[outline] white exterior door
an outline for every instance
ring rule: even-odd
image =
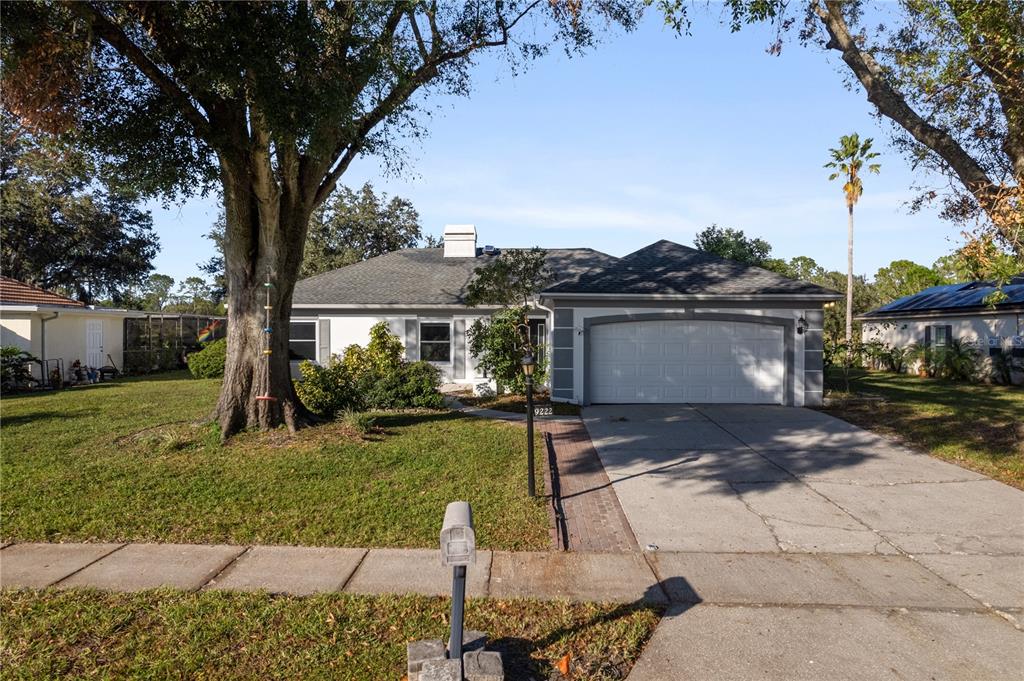
[[[784,363],[783,327],[757,323],[694,320],[658,320],[595,325],[590,332],[589,355],[589,400],[594,403],[757,403],[780,404],[784,402],[785,361]]]
[[[103,320],[86,320],[86,353],[85,364],[91,367],[98,368],[105,365],[103,346]]]

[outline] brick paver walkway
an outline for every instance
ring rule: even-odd
[[[587,552],[630,552],[639,550],[637,542],[585,426],[579,418],[566,417],[538,418],[535,423],[538,429],[552,435],[560,478],[563,506],[569,538],[569,550]],[[478,408],[468,408],[456,402],[452,405],[467,414],[487,418],[494,418],[523,424],[526,415]],[[547,462],[547,451],[538,451],[537,465],[543,469],[548,494],[551,490]],[[552,543],[557,546],[557,540],[553,535]]]
[[[569,549],[573,551],[600,552],[625,552],[638,550],[637,542],[621,508],[617,497],[584,425],[580,420],[541,420],[537,422],[543,431],[551,433],[555,450],[561,485],[563,506],[569,538]]]

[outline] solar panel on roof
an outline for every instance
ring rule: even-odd
[[[867,316],[883,316],[888,313],[982,307],[986,305],[985,299],[997,290],[993,282],[977,281],[972,282],[930,287],[916,294],[898,299],[867,314]],[[1019,275],[1010,279],[1010,283],[1001,289],[1006,297],[999,306],[1024,304],[1024,275]]]

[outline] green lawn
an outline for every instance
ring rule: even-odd
[[[87,591],[0,591],[0,610],[4,615],[0,656],[0,679],[107,678],[170,678],[255,679],[272,678],[401,679],[405,669],[405,644],[411,640],[446,637],[448,600],[421,596],[359,596],[335,594],[301,598],[222,592],[187,593],[164,590],[127,594],[115,594]],[[659,619],[660,610],[651,607],[479,599],[467,601],[466,627],[488,632],[493,642],[488,646],[503,653],[507,679],[549,679],[557,660],[570,654],[572,679],[622,679],[628,673]]]
[[[296,544],[343,546],[435,547],[445,504],[459,498],[473,504],[480,546],[512,550],[549,548],[548,519],[543,500],[527,498],[525,444],[522,428],[446,412],[377,414],[378,429],[363,439],[342,423],[329,423],[288,436],[285,431],[241,434],[222,447],[214,426],[197,423],[213,409],[219,382],[195,379],[178,372],[50,393],[5,397],[0,404],[0,451],[2,468],[0,521],[4,540],[35,541],[90,540]]]
[[[1024,487],[1024,388],[955,382],[879,372],[856,371],[851,374],[850,391],[855,395],[871,395],[885,398],[881,402],[845,400],[840,392],[845,387],[840,372],[829,374],[826,388],[832,388],[835,404],[826,410],[840,418],[902,441],[909,445],[1020,488]]]

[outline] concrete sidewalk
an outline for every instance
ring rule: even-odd
[[[512,552],[481,550],[469,572],[468,595],[501,598],[525,597],[590,601],[736,605],[833,606],[941,609],[950,611],[1020,613],[1024,608],[1024,581],[990,582],[984,598],[971,594],[908,557],[890,555],[666,552],[650,553]],[[195,591],[203,589],[254,591],[299,595],[328,592],[448,595],[452,572],[440,564],[437,550],[167,544],[26,543],[9,545],[0,552],[0,585],[4,588],[88,587],[114,591],[133,591],[164,587]]]
[[[957,565],[927,567],[904,555],[800,553],[577,553],[481,551],[469,574],[469,597],[560,599],[667,605],[666,613],[629,678],[635,681],[660,681],[664,679],[970,679],[1024,679],[1024,634],[1015,623],[1024,611],[1024,580],[977,579],[978,593],[953,585],[942,573],[963,577]],[[439,564],[437,550],[157,544],[13,544],[0,550],[0,584],[3,588],[86,587],[123,591],[168,587],[194,591],[220,589],[303,595],[327,592],[362,594],[405,593],[444,595],[450,593],[450,571]]]
[[[210,589],[257,591],[296,595],[332,592],[371,594],[391,593],[450,594],[451,570],[440,565],[437,549],[390,549],[164,544],[25,543],[9,545],[0,552],[0,588],[61,588],[88,587],[114,591],[134,591],[163,587],[194,591]],[[637,601],[664,602],[668,601],[644,555],[633,553],[595,554],[577,553],[529,552],[518,553],[482,550],[477,552],[477,563],[469,569],[467,595],[502,598],[523,597],[633,603]]]

